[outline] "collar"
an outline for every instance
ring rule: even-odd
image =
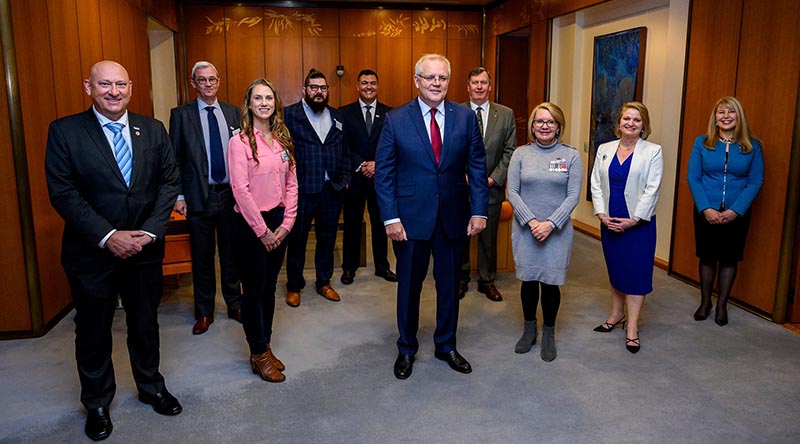
[[[361,99],[360,97],[358,100],[358,101],[362,110],[365,106],[369,106],[373,107],[370,109],[376,109],[377,105],[377,99],[372,102],[373,103],[368,104]]]
[[[99,122],[101,127],[105,127],[109,123],[115,122],[123,124],[126,128],[128,125],[128,111],[126,110],[122,117],[116,121],[112,120],[98,112],[94,105],[92,105],[92,110]]]
[[[429,114],[428,113],[432,107],[428,105],[418,97],[417,100],[423,115]],[[445,108],[445,101],[443,100],[440,104],[436,106],[437,112],[438,112],[443,116],[444,116]]]
[[[491,103],[487,100],[486,102],[482,104],[482,105],[478,105],[471,101],[469,102],[470,108],[474,111],[476,110],[478,106],[482,107],[482,111],[488,111],[490,106],[489,103]]]
[[[212,106],[218,109],[221,109],[218,99],[215,98],[215,99],[214,103],[210,105],[203,101],[198,97],[197,99],[196,99],[199,110],[204,111],[208,106]]]

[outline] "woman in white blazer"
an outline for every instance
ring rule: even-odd
[[[598,149],[591,176],[591,188],[594,213],[601,222],[601,239],[612,291],[612,308],[606,322],[595,328],[596,332],[610,332],[619,325],[626,326],[626,348],[632,353],[637,353],[640,348],[638,321],[645,295],[652,292],[652,280],[656,239],[655,209],[663,171],[662,146],[645,141],[651,133],[649,112],[641,102],[628,102],[622,106],[615,127],[615,133],[620,139],[603,144]]]

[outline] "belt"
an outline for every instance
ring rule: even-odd
[[[221,191],[230,189],[230,184],[228,183],[224,183],[220,184],[209,184],[208,189],[210,191]]]

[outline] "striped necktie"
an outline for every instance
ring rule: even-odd
[[[113,122],[106,125],[113,133],[113,139],[114,155],[118,166],[127,186],[130,186],[130,182],[132,165],[132,156],[131,151],[122,133],[124,125],[120,123]]]

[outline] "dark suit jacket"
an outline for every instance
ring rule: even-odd
[[[373,187],[373,181],[362,174],[354,172],[363,161],[374,161],[376,149],[386,115],[391,108],[384,104],[376,101],[373,111],[373,123],[372,130],[368,135],[359,100],[340,108],[344,124],[345,139],[350,151],[351,167],[351,173],[353,177],[351,181],[351,188],[356,190],[365,187]]]
[[[94,113],[91,108],[84,112],[59,119],[50,124],[45,159],[46,175],[51,204],[65,221],[62,243],[62,264],[67,269],[82,271],[99,271],[111,268],[116,261],[108,249],[98,247],[99,242],[113,229],[124,230],[143,230],[157,235],[157,242],[149,244],[140,253],[127,260],[141,263],[156,262],[163,260],[165,228],[178,192],[178,174],[169,138],[162,123],[154,119],[128,112],[132,142],[133,162],[129,189],[125,184],[114,157],[113,152]]]
[[[418,240],[430,239],[436,225],[437,215],[441,219],[447,236],[452,239],[466,237],[470,216],[487,216],[488,190],[484,148],[475,115],[469,109],[450,101],[445,101],[445,120],[442,151],[439,165],[436,163],[418,100],[418,98],[389,112],[377,147],[375,184],[378,203],[384,221],[399,217],[409,239]],[[469,186],[465,177],[465,170],[469,179]]]
[[[184,195],[188,211],[204,211],[208,197],[209,171],[208,159],[197,101],[193,101],[172,109],[170,115],[170,137],[179,168],[180,182],[179,194]],[[237,107],[220,101],[219,104],[225,117],[229,131],[229,137],[233,137],[233,131],[239,129],[240,125],[239,121],[240,111]]]
[[[344,137],[343,128],[343,120],[338,110],[328,107],[333,123],[323,144],[319,139],[304,111],[303,104],[299,102],[285,108],[284,117],[295,147],[296,169],[297,173],[299,193],[304,194],[315,194],[321,192],[324,184],[326,170],[334,190],[343,190],[350,184],[351,174],[349,150]]]
[[[492,102],[486,102],[490,104],[487,124],[483,140],[486,151],[486,161],[488,177],[491,177],[497,184],[489,189],[489,204],[501,204],[505,199],[505,186],[510,159],[517,145],[516,136],[516,129],[513,111],[508,107]],[[465,106],[471,109],[468,101]]]

